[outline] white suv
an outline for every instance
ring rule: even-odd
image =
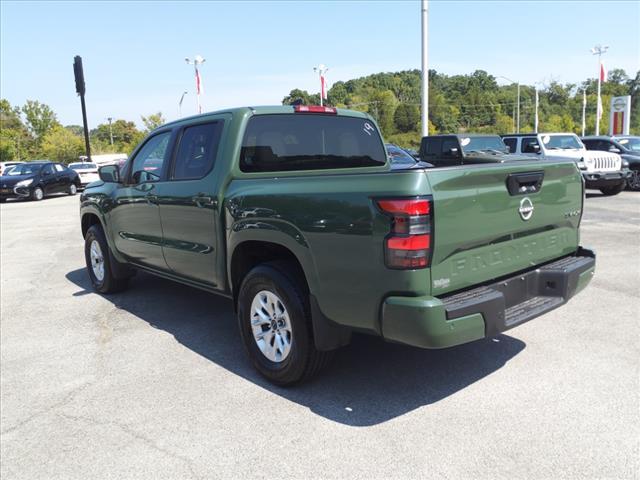
[[[587,150],[577,135],[570,133],[533,133],[531,134],[512,134],[502,135],[503,140],[509,148],[511,153],[543,159],[570,159],[576,161],[585,180],[586,188],[592,188],[599,189],[604,195],[616,195],[625,189],[626,179],[630,172],[625,166],[621,157],[617,153],[601,151]]]

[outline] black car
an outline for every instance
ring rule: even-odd
[[[429,163],[419,161],[404,149],[394,144],[385,144],[386,149],[391,161],[391,167],[393,170],[402,169],[429,168],[434,166]]]
[[[588,136],[581,139],[587,149],[592,150],[607,151],[617,153],[622,157],[622,160],[628,162],[628,167],[631,171],[631,175],[627,179],[627,187],[631,190],[640,191],[640,136],[617,136],[613,137],[605,136]]]
[[[62,164],[49,161],[35,161],[18,165],[11,170],[10,175],[0,176],[0,201],[4,202],[9,198],[29,198],[33,200],[41,200],[47,195],[57,193],[66,193],[74,196],[81,185],[78,174]]]

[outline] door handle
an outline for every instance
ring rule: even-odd
[[[200,208],[204,208],[208,206],[217,207],[217,200],[213,197],[202,194],[199,194],[191,198],[196,206]]]
[[[151,204],[156,204],[158,203],[158,199],[157,195],[151,194],[153,193],[148,193],[145,197],[148,203]]]

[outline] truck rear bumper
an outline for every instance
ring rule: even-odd
[[[384,301],[382,309],[382,334],[387,340],[425,348],[444,348],[496,335],[545,313],[564,304],[588,284],[595,271],[595,253],[587,249],[579,248],[575,255],[569,256],[489,285],[482,286],[444,297],[389,297]]]

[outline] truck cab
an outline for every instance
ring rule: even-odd
[[[488,163],[498,163],[527,158],[509,155],[510,152],[500,136],[496,135],[466,134],[452,134],[446,135],[427,136],[422,138],[420,149],[420,159],[439,167]]]

